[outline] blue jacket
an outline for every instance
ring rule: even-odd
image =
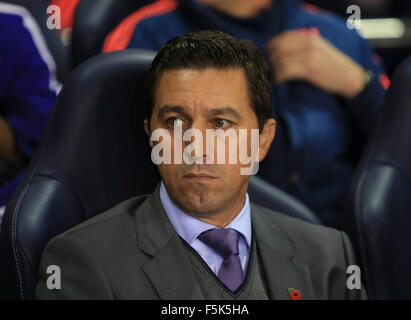
[[[55,67],[53,59],[48,51],[44,40],[35,21],[26,9],[18,6],[0,2],[0,114],[10,125],[14,135],[18,151],[27,164],[31,158],[38,143],[56,98],[56,93],[59,89],[59,85],[55,77],[54,71]],[[4,205],[21,179],[23,173],[20,173],[16,178],[0,188],[0,206]]]
[[[273,112],[278,124],[276,137],[268,155],[260,167],[259,175],[280,188],[294,195],[314,210],[326,225],[339,226],[338,212],[342,197],[358,157],[358,153],[363,147],[382,100],[388,80],[369,45],[356,32],[347,28],[345,22],[329,13],[304,6],[297,0],[275,0],[271,9],[263,11],[259,17],[250,19],[237,19],[218,12],[194,0],[161,0],[141,9],[130,16],[111,33],[106,40],[104,51],[111,51],[127,47],[158,50],[172,37],[201,29],[219,29],[239,38],[246,38],[255,42],[267,58],[265,47],[270,39],[285,30],[315,28],[337,48],[375,74],[373,80],[361,94],[351,102],[323,91],[306,82],[296,81],[273,87]]]

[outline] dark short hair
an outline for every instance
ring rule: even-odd
[[[145,96],[146,112],[147,119],[151,119],[155,96],[159,78],[162,73],[167,70],[175,70],[184,69],[201,70],[212,68],[225,70],[232,69],[243,69],[247,80],[250,103],[257,117],[260,130],[264,127],[264,123],[272,116],[272,98],[270,80],[270,74],[268,65],[258,48],[253,42],[243,39],[237,39],[221,31],[207,31],[203,30],[186,34],[169,40],[163,48],[158,53],[154,59],[149,70],[145,84]]]

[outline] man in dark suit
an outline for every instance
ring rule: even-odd
[[[271,95],[268,67],[256,46],[248,40],[238,40],[224,33],[215,31],[200,31],[172,39],[160,51],[153,62],[147,78],[145,91],[148,110],[145,129],[149,137],[153,160],[158,166],[162,181],[152,195],[130,199],[53,239],[45,249],[40,267],[40,277],[36,290],[36,297],[40,299],[358,299],[366,297],[364,290],[347,288],[347,267],[354,264],[354,255],[347,235],[336,230],[303,222],[251,204],[247,196],[250,168],[252,174],[267,153],[275,134],[275,120],[271,118]],[[49,287],[47,270],[50,265],[57,266],[61,269],[61,289]],[[210,141],[217,142],[217,148],[210,148]],[[221,154],[225,157],[224,161],[215,163]],[[218,146],[228,137],[231,143]],[[210,130],[217,134],[209,139]]]

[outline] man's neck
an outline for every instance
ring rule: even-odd
[[[191,212],[188,210],[180,203],[171,197],[170,194],[162,182],[162,187],[164,187],[165,192],[168,198],[174,206],[178,207],[180,211],[181,211],[190,216],[200,220],[204,222],[221,228],[225,227],[233,221],[241,211],[246,204],[248,183],[244,184],[238,193],[238,196],[229,201],[215,211],[201,212]]]
[[[230,205],[225,209],[221,210],[221,209],[217,212],[212,212],[205,214],[197,213],[192,215],[192,216],[209,224],[213,225],[217,227],[223,228],[230,224],[236,217],[241,211],[245,204],[246,195],[245,192],[243,196],[238,197],[234,203]]]

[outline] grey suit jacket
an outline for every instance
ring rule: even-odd
[[[43,253],[35,296],[38,299],[204,299],[200,286],[197,282],[181,240],[175,231],[162,207],[158,188],[152,195],[132,198],[64,233],[51,240]],[[343,233],[330,228],[310,224],[251,204],[252,227],[261,261],[266,288],[271,299],[289,299],[288,287],[300,290],[303,299],[358,299],[365,298],[365,290],[347,289],[347,265],[355,264],[354,256],[348,237]],[[48,290],[46,283],[49,276],[46,271],[49,265],[58,265],[61,271],[61,289]]]

